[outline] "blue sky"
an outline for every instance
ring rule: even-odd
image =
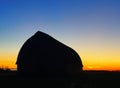
[[[94,54],[95,51],[99,55],[95,57],[99,57],[103,52],[107,54],[114,52],[118,57],[116,58],[117,60],[119,56],[118,52],[120,52],[120,21],[120,1],[118,0],[0,0],[0,52],[3,53],[11,53],[11,51],[17,56],[17,54],[20,48],[25,41],[37,31],[39,30],[47,33],[59,40],[67,45],[71,46],[73,48],[80,54],[86,66],[88,62],[89,63],[94,63],[95,59],[94,56],[89,56],[90,54]],[[94,58],[94,59],[90,61],[88,59],[90,58]],[[7,58],[3,58],[7,60],[9,59]],[[14,60],[15,62],[15,58],[13,58]],[[88,52],[89,54],[87,57]],[[115,56],[110,56],[113,57]]]

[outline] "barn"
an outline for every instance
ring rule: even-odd
[[[80,74],[83,70],[83,66],[82,61],[80,57],[76,51],[70,47],[64,44],[48,34],[40,31],[38,31],[27,40],[25,42],[22,46],[18,54],[17,60],[16,61],[17,69],[17,73],[20,75],[30,75],[32,76],[37,75],[47,77],[54,77],[52,76],[58,77],[69,76],[73,76],[80,75]]]

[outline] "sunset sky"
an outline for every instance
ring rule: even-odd
[[[82,60],[84,66],[84,70],[120,70],[120,0],[0,0],[0,67],[7,68],[5,67],[12,68],[16,68],[16,66],[15,61],[16,63],[18,53],[20,49],[24,42],[36,32],[39,30],[44,32],[50,35],[65,44],[73,48],[80,56]]]

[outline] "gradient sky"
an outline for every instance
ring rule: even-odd
[[[80,56],[82,60],[84,67],[85,70],[120,70],[120,0],[0,0],[0,66],[3,67],[16,68],[16,64],[15,64],[17,57],[19,51],[23,43],[37,31],[42,31],[52,36],[60,41],[76,50]]]

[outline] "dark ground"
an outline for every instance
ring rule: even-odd
[[[75,79],[75,81],[73,81],[67,78],[65,79],[61,78],[57,79],[53,78],[49,79],[43,78],[36,77],[38,78],[26,78],[28,77],[21,78],[16,76],[16,72],[14,71],[9,71],[5,72],[0,72],[0,86],[3,86],[1,87],[0,88],[16,87],[19,88],[27,87],[31,86],[29,87],[40,88],[120,88],[120,72],[114,71],[84,71],[83,74],[83,79],[81,80]]]

